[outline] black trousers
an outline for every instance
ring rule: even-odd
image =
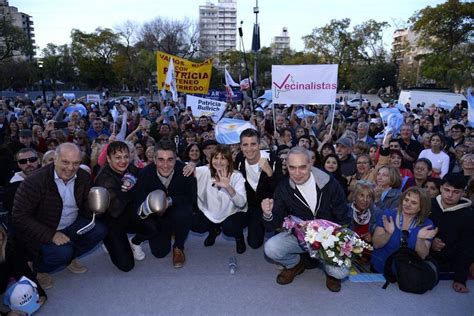
[[[113,218],[106,213],[100,220],[105,224],[108,229],[108,233],[103,242],[107,249],[114,265],[119,269],[125,272],[127,272],[133,269],[135,264],[132,250],[129,243],[127,234],[132,233],[137,234],[132,240],[133,243],[138,245],[142,242],[155,236],[158,232],[158,225],[152,218],[142,219],[134,211],[126,211],[117,218]]]
[[[173,248],[178,248],[184,251],[184,245],[191,228],[192,220],[192,204],[184,204],[170,207],[161,217],[155,214],[150,216],[159,226],[159,233],[149,240],[151,252],[156,258],[164,258],[171,250],[171,239],[174,234],[174,243]]]
[[[253,207],[249,206],[248,208],[246,221],[247,221],[248,232],[247,241],[250,247],[256,249],[262,246],[264,241],[265,231],[262,221],[262,211],[260,207]]]
[[[245,224],[246,213],[238,212],[226,218],[223,222],[219,223],[215,223],[211,221],[206,217],[202,211],[198,210],[193,214],[192,229],[193,231],[199,233],[209,232],[213,229],[217,229],[221,228],[224,234],[230,237],[239,238],[243,238],[243,228]]]

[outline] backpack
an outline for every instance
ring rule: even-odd
[[[386,289],[389,284],[397,282],[400,290],[407,292],[418,294],[422,294],[429,290],[433,289],[439,281],[438,274],[438,268],[434,261],[427,259],[423,260],[418,255],[415,250],[405,247],[401,247],[401,248],[388,257],[385,264],[383,274],[386,280],[383,289]],[[395,274],[393,273],[393,269],[395,269]]]

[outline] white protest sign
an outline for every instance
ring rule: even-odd
[[[67,100],[71,100],[75,99],[75,94],[73,93],[63,93],[63,98]]]
[[[96,103],[100,104],[101,98],[100,94],[87,94],[86,98],[86,102],[89,103]]]
[[[272,65],[272,93],[273,103],[280,104],[334,104],[336,99],[338,72],[338,64],[328,64],[326,65]]]
[[[195,118],[198,118],[202,116],[206,116],[211,117],[214,122],[218,122],[222,116],[226,108],[227,103],[193,96],[187,94],[186,99],[186,105],[192,109],[192,113]]]

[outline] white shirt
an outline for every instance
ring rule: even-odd
[[[61,230],[71,225],[78,218],[78,209],[74,194],[75,179],[77,178],[77,174],[66,183],[57,175],[56,171],[54,171],[54,179],[63,203],[63,207],[59,224],[58,225],[57,230]]]
[[[296,185],[296,186],[303,196],[305,200],[309,206],[314,215],[315,213],[317,202],[317,194],[315,180],[313,175],[311,172],[309,179],[304,183],[300,185]]]
[[[262,171],[258,164],[259,163],[253,164],[254,165],[249,164],[247,160],[245,160],[246,177],[247,181],[254,191],[256,191],[261,173]]]
[[[213,185],[213,180],[208,166],[201,166],[196,168],[197,187],[198,197],[198,207],[211,222],[216,223],[221,223],[229,216],[239,212],[247,212],[247,197],[245,187],[245,180],[241,173],[237,171],[233,172],[230,178],[230,185],[232,186],[236,193],[233,198],[226,190]]]
[[[440,175],[439,177],[442,178],[447,172],[448,174],[450,159],[448,155],[442,151],[438,153],[437,154],[433,153],[431,149],[424,149],[420,154],[418,158],[427,158],[432,164],[432,168],[441,170]]]

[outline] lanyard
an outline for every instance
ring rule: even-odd
[[[404,213],[400,212],[399,217],[399,226],[401,232],[403,229],[403,214]],[[410,233],[412,229],[416,227],[416,216],[412,221],[408,229],[409,234]]]
[[[409,234],[411,233],[412,229],[416,227],[416,217],[412,219],[412,221],[408,229],[407,233],[403,233],[405,232],[403,229],[403,214],[404,213],[400,212],[399,217],[400,238],[400,243],[401,247],[405,247],[408,246],[408,242]]]

